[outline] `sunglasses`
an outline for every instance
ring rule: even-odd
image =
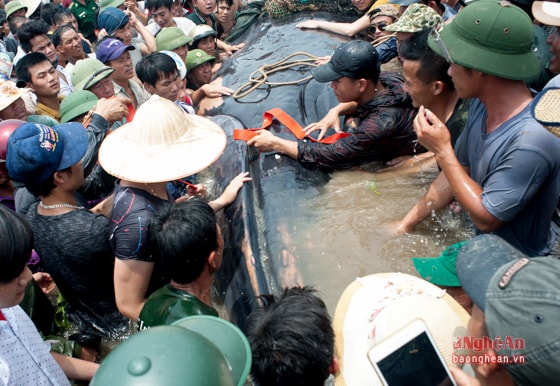
[[[371,23],[369,28],[369,32],[371,33],[375,33],[377,31],[381,32],[384,31],[388,24],[389,23],[383,22],[379,22],[381,23]]]
[[[440,31],[444,28],[442,23],[441,25],[434,27],[430,33],[429,34],[430,38],[434,41],[440,50],[441,51],[441,55],[449,64],[453,64],[454,62],[452,59],[448,49],[442,40],[440,35]]]

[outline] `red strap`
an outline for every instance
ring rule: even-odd
[[[4,316],[0,310],[0,321],[5,320],[6,320]]]
[[[257,135],[259,130],[267,129],[272,123],[274,118],[275,118],[292,132],[297,139],[309,138],[312,142],[318,142],[326,144],[330,144],[334,143],[340,139],[350,136],[350,133],[337,133],[319,141],[312,137],[308,136],[301,126],[290,116],[280,108],[274,108],[265,112],[263,122],[261,128],[239,129],[234,130],[234,139],[247,141]]]

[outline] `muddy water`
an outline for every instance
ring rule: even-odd
[[[231,157],[218,162],[219,175],[225,169],[232,168],[225,175],[234,176],[238,171],[231,164],[244,164],[243,170],[249,170],[255,181],[246,190],[252,189],[243,199],[243,206],[237,213],[247,213],[247,218],[236,223],[246,226],[245,238],[232,241],[233,249],[241,250],[229,268],[237,273],[237,261],[250,267],[253,274],[238,280],[231,280],[235,273],[221,275],[218,292],[228,308],[240,299],[268,293],[279,293],[283,287],[299,284],[314,285],[323,295],[332,314],[343,289],[357,277],[378,272],[397,271],[416,274],[409,258],[416,256],[438,256],[446,246],[471,237],[464,227],[459,217],[446,210],[421,224],[414,233],[393,238],[388,230],[388,224],[401,218],[415,204],[437,173],[437,169],[414,167],[377,173],[368,173],[356,170],[335,172],[326,178],[319,172],[308,172],[295,162],[281,155],[255,153],[249,148],[247,154],[233,151]],[[321,13],[300,13],[287,18],[262,20],[254,26],[243,40],[247,46],[223,65],[218,75],[224,85],[236,90],[246,83],[251,73],[261,66],[277,62],[296,52],[304,51],[317,56],[329,55],[346,38],[320,30],[302,31],[294,27],[297,23],[310,17],[338,21],[338,16]],[[260,127],[264,111],[280,107],[303,126],[321,119],[337,101],[328,84],[311,81],[287,86],[262,86],[246,97],[237,99],[231,97],[211,100],[202,110],[208,116],[224,115],[239,120],[238,126]],[[273,82],[295,81],[309,75],[310,67],[297,67],[270,75]],[[275,134],[294,139],[284,128],[273,127]],[[250,307],[237,312],[240,323]]]
[[[357,277],[380,272],[401,272],[417,275],[410,258],[416,256],[438,256],[447,245],[473,237],[466,228],[461,216],[447,209],[420,224],[413,233],[394,237],[390,231],[391,223],[401,218],[416,203],[438,172],[435,167],[425,167],[420,170],[416,168],[375,173],[369,173],[355,170],[334,172],[331,179],[322,189],[318,196],[312,200],[304,200],[301,205],[303,212],[293,218],[306,220],[287,230],[293,246],[290,256],[297,261],[298,273],[286,279],[300,279],[305,285],[314,285],[322,294],[332,314],[338,299],[345,287]]]

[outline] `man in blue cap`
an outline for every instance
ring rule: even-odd
[[[495,233],[529,256],[539,256],[551,253],[558,232],[553,221],[560,191],[560,141],[542,127],[531,115],[530,108],[533,96],[523,80],[531,78],[540,72],[539,62],[532,50],[533,28],[531,20],[524,11],[508,2],[493,0],[480,0],[468,6],[440,30],[434,29],[428,40],[430,48],[450,62],[449,72],[460,98],[473,98],[465,128],[453,149],[447,127],[434,113],[422,106],[414,124],[420,143],[433,152],[442,171],[430,186],[426,193],[397,226],[398,233],[411,231],[420,222],[456,199],[469,216],[478,233]]]
[[[323,122],[339,122],[339,115],[353,114],[359,123],[351,131],[351,135],[340,139],[331,145],[307,140],[291,141],[277,137],[265,129],[247,142],[261,151],[277,151],[297,160],[306,168],[337,169],[347,168],[375,161],[388,161],[399,156],[419,153],[426,150],[416,146],[416,137],[411,127],[412,120],[416,111],[412,107],[410,98],[404,90],[402,77],[393,73],[380,73],[380,65],[377,52],[372,45],[364,41],[355,40],[339,45],[328,63],[312,70],[313,77],[320,82],[330,82],[336,96],[340,104],[329,111],[327,118],[306,127],[309,133],[316,130],[321,130],[320,139],[329,127]]]

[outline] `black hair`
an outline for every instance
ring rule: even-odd
[[[53,16],[53,21],[55,25],[61,25],[65,18],[69,17],[73,17],[75,18],[74,14],[67,8],[62,6],[60,10],[54,15]]]
[[[22,49],[27,53],[31,51],[32,47],[31,40],[37,36],[42,35],[48,35],[50,30],[50,26],[42,20],[31,20],[21,25],[21,26],[18,32],[18,36]]]
[[[220,3],[221,2],[226,2],[228,6],[231,6],[229,7],[233,6],[233,0],[217,0],[216,4]]]
[[[172,4],[173,4],[173,0],[147,0],[145,3],[145,8],[152,12],[162,7],[166,8],[170,10],[171,10]]]
[[[8,283],[20,276],[24,269],[27,262],[31,255],[33,247],[33,234],[31,228],[25,220],[17,214],[3,205],[0,205],[0,283]]]
[[[54,18],[57,13],[61,12],[63,11],[61,10],[66,8],[60,4],[54,3],[46,3],[41,10],[41,19],[50,26],[54,26],[55,25]]]
[[[325,304],[316,294],[315,290],[309,287],[293,287],[284,291],[279,297],[269,296],[259,297],[263,304],[248,317],[248,335],[253,357],[251,374],[255,383],[261,386],[289,385],[322,386],[329,375],[329,368],[332,362],[334,353],[334,333],[331,323],[331,319]]]
[[[48,197],[56,187],[54,180],[54,174],[50,176],[45,180],[39,183],[25,184],[26,187],[30,193],[37,197],[41,196]],[[72,173],[70,166],[69,168],[63,169],[56,172],[61,172]]]
[[[26,17],[22,16],[12,16],[8,21],[10,32],[15,36],[17,35],[22,25],[26,23],[28,19]],[[19,29],[17,25],[21,23],[24,23],[19,26]]]
[[[154,52],[145,56],[136,66],[136,73],[141,82],[149,85],[155,88],[155,85],[158,80],[167,78],[174,75],[178,72],[176,63],[169,55],[159,52]]]
[[[172,280],[180,284],[187,284],[198,278],[202,272],[208,260],[209,255],[218,249],[218,238],[216,218],[214,211],[206,202],[198,199],[192,199],[187,201],[163,206],[152,220],[148,232],[150,242],[153,246],[153,251],[160,260],[164,270]]]
[[[402,41],[399,46],[399,55],[402,59],[415,61],[419,61],[420,65],[416,75],[422,82],[427,83],[440,81],[444,83],[448,90],[454,90],[454,86],[451,78],[448,74],[449,65],[445,59],[437,54],[429,48],[427,41],[431,29],[425,29],[409,38]]]
[[[46,61],[52,64],[46,55],[40,52],[35,52],[24,55],[17,63],[15,69],[16,71],[16,75],[18,79],[27,83],[32,83],[31,75],[29,71],[29,68],[45,61]]]
[[[58,47],[61,43],[62,38],[60,37],[68,30],[72,30],[76,32],[77,33],[78,31],[71,24],[68,24],[57,27],[56,29],[53,33],[52,36],[52,41],[55,47]]]

